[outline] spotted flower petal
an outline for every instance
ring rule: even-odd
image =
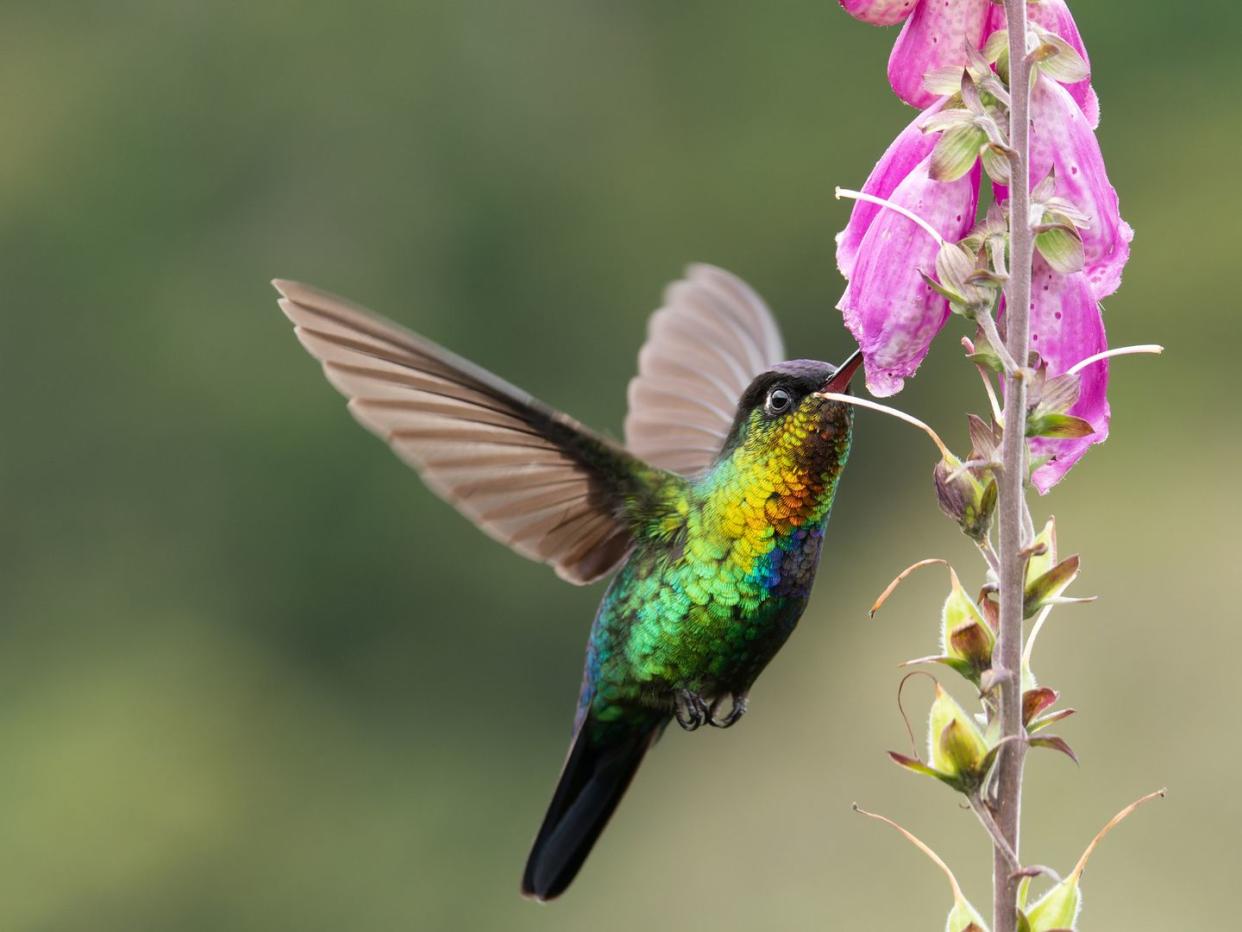
[[[917,369],[949,314],[948,302],[927,286],[920,273],[934,271],[938,245],[928,232],[894,210],[884,209],[872,215],[853,260],[847,289],[838,304],[847,325],[863,351],[868,391],[879,397],[894,395]],[[929,154],[897,185],[888,199],[929,222],[947,241],[961,240],[973,223],[977,205],[980,170],[978,163],[970,173],[953,182],[936,182],[929,177],[930,158]]]
[[[1120,216],[1117,192],[1109,181],[1101,150],[1089,121],[1067,90],[1054,81],[1041,77],[1033,90],[1031,100],[1031,180],[1037,184],[1052,171],[1056,178],[1055,194],[1068,201],[1089,217],[1089,228],[1082,231],[1087,276],[1096,298],[1101,300],[1116,291],[1120,284],[1123,267],[1128,259],[1133,230]]]
[[[1065,40],[1082,58],[1090,66],[1090,60],[1077,26],[1065,0],[1042,0],[1028,5],[1028,19]],[[1092,128],[1097,128],[1099,121],[1099,102],[1089,78],[1065,86],[1083,112]],[[993,6],[986,35],[1006,28],[1006,19],[1003,7]]]
[[[919,0],[840,0],[841,5],[845,11],[858,20],[879,26],[891,26],[900,23],[909,15]]]
[[[989,18],[992,4],[987,0],[921,0],[906,23],[893,48],[888,65],[888,74],[891,86],[899,98],[914,107],[925,108],[936,99],[923,85],[924,76],[933,69],[967,64],[967,47],[979,49]]]
[[[1048,377],[1054,377],[1068,370],[1081,360],[1107,349],[1107,341],[1099,304],[1085,272],[1062,276],[1053,271],[1041,257],[1036,256],[1032,277],[1031,346],[1048,365]],[[1034,438],[1030,446],[1034,456],[1048,455],[1053,458],[1033,472],[1032,482],[1042,495],[1060,481],[1092,445],[1103,442],[1108,437],[1110,409],[1106,395],[1109,371],[1107,359],[1086,366],[1080,373],[1081,387],[1079,398],[1067,413],[1087,421],[1096,429],[1087,437],[1067,439]]]
[[[943,99],[912,121],[890,145],[873,169],[862,189],[863,193],[886,199],[890,197],[905,178],[932,152],[939,138],[937,134],[926,134],[919,128],[927,116],[939,109]],[[846,279],[851,278],[859,247],[868,229],[876,216],[883,208],[875,204],[861,200],[855,202],[848,224],[836,237],[836,256],[839,269]]]

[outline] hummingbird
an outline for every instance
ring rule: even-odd
[[[853,407],[822,395],[845,392],[862,359],[857,351],[839,366],[808,359],[786,360],[780,333],[766,305],[744,281],[717,267],[694,265],[664,292],[663,305],[650,318],[636,376],[629,382],[624,444],[613,442],[462,357],[342,299],[300,283],[276,280],[280,306],[355,418],[419,473],[426,485],[488,534],[527,558],[549,564],[565,581],[583,586],[613,573],[590,630],[570,749],[522,875],[521,893],[542,902],[559,896],[574,879],[652,745],[674,720],[683,729],[732,727],[745,714],[751,687],[794,629],[808,602],[835,493],[852,444]]]

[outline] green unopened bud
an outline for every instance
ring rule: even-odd
[[[951,566],[950,572],[952,588],[942,608],[942,649],[944,657],[959,662],[952,665],[964,676],[978,686],[980,675],[990,669],[993,650],[996,640],[995,633],[962,586]]]
[[[988,746],[978,726],[961,705],[937,683],[935,699],[931,708],[929,727],[929,760],[932,768],[956,780],[961,790],[968,791],[978,786],[984,776],[983,763],[988,754]]]
[[[964,533],[974,541],[981,543],[989,533],[997,501],[998,489],[994,478],[989,475],[978,476],[973,469],[963,467],[962,462],[955,457],[944,457],[934,467],[933,477],[940,509],[949,517],[958,523]]]
[[[963,899],[956,902],[947,919],[945,928],[947,932],[988,932],[984,919],[974,907],[967,900]]]
[[[1027,917],[1032,932],[1047,932],[1072,929],[1082,906],[1077,877],[1071,876],[1049,890],[1028,912]]]

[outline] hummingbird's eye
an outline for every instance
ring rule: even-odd
[[[770,391],[765,402],[765,413],[769,416],[774,416],[782,414],[789,410],[792,405],[793,401],[792,395],[786,390],[778,387]]]

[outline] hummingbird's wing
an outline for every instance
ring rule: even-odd
[[[388,442],[396,453],[419,472],[427,485],[487,533],[529,559],[549,563],[563,579],[583,585],[608,573],[627,553],[631,544],[631,507],[651,490],[652,472],[625,451],[487,371],[429,341],[330,294],[295,282],[275,281],[281,305],[305,348],[322,363],[327,379],[349,399],[348,408],[361,424]]]
[[[639,354],[639,372],[628,385],[629,408],[624,427],[627,449],[650,464],[688,476],[706,469],[718,455],[733,423],[738,402],[754,377],[785,360],[782,339],[774,319],[761,298],[739,278],[719,268],[701,264],[689,266],[685,278],[667,287],[663,306],[650,317],[647,339]]]

